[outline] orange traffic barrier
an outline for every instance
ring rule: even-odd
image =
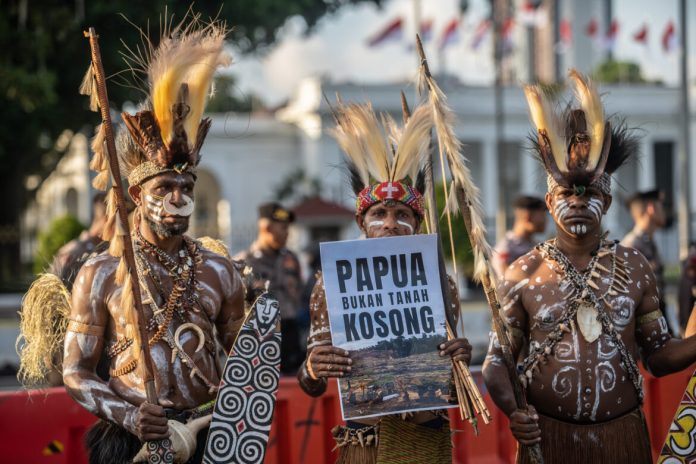
[[[70,398],[63,388],[52,388],[48,390],[0,392],[0,454],[2,461],[11,464],[83,464],[87,462],[83,442],[84,433],[96,419]],[[330,384],[326,394],[319,398],[312,398],[304,394],[293,377],[283,377],[281,381],[266,460],[266,464],[332,463],[337,458],[330,429],[340,422],[340,411],[335,383]],[[507,419],[494,405],[486,391],[479,371],[473,369],[473,374],[493,416],[492,424],[479,423],[479,435],[475,436],[472,426],[458,419],[456,408],[451,411],[454,450],[453,459],[454,464],[501,464],[514,462],[516,443],[509,431]],[[654,456],[660,451],[670,424],[692,371],[688,369],[680,373],[657,379],[645,373],[645,408]]]

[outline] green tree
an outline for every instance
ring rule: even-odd
[[[81,32],[92,25],[100,35],[100,45],[107,74],[116,75],[126,67],[119,53],[123,48],[121,41],[132,47],[140,43],[139,31],[119,15],[122,14],[136,24],[146,30],[149,19],[151,35],[157,35],[160,15],[166,11],[177,19],[183,18],[189,8],[190,2],[113,0],[105,1],[10,0],[4,3],[0,12],[0,93],[0,196],[6,200],[0,210],[0,280],[10,282],[21,274],[19,267],[19,214],[34,193],[23,188],[26,177],[34,173],[44,179],[63,154],[54,142],[65,129],[76,131],[93,127],[99,122],[96,114],[88,111],[86,98],[77,94],[77,90],[89,62],[89,45]],[[240,0],[227,2],[200,0],[195,3],[195,10],[205,17],[217,17],[227,20],[232,28],[229,39],[243,53],[266,50],[276,40],[277,32],[289,16],[303,16],[309,33],[323,15],[335,12],[344,5],[366,2],[380,4],[381,0]],[[143,95],[133,88],[115,85],[112,77],[108,91],[115,111],[126,101],[140,101]]]
[[[464,274],[471,277],[473,273],[473,255],[471,246],[467,232],[461,215],[453,216],[452,214],[451,219],[455,252],[454,257],[457,263],[458,269],[463,270]],[[450,241],[448,221],[446,215],[441,215],[439,221],[441,243],[443,248],[446,259],[452,261],[452,249]],[[436,201],[438,205],[438,211],[444,211],[445,200],[445,196],[442,184],[438,183],[435,188]]]
[[[599,65],[593,74],[595,78],[601,82],[608,83],[647,83],[648,81],[643,77],[641,68],[637,63],[625,61],[607,60]]]
[[[245,114],[255,109],[263,107],[263,102],[257,95],[253,94],[240,95],[235,86],[236,79],[231,75],[220,75],[215,77],[215,92],[207,106],[207,111],[211,113],[240,112]]]
[[[52,221],[47,228],[40,233],[38,237],[38,243],[34,259],[33,270],[35,274],[42,272],[49,266],[59,249],[64,245],[78,236],[86,228],[76,218],[70,215],[66,215],[57,218]]]

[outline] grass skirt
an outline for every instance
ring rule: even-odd
[[[416,424],[402,420],[399,416],[385,416],[379,423],[376,432],[376,438],[370,441],[370,446],[362,446],[358,443],[347,443],[340,447],[340,454],[336,464],[419,464],[423,463],[442,464],[451,464],[452,449],[449,422],[443,421],[441,426],[434,428]],[[345,432],[345,428],[341,427],[334,435],[339,443],[346,440],[339,441]]]
[[[652,458],[648,431],[642,409],[638,409],[610,421],[593,424],[577,424],[565,422],[539,414],[539,423],[542,433],[540,445],[545,464],[615,464],[620,463],[643,464],[652,464]],[[521,453],[518,446],[517,464],[529,464],[526,454]]]

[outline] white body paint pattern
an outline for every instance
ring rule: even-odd
[[[371,221],[367,224],[367,228],[373,228],[380,227],[384,225],[384,221],[382,220],[373,220],[375,221]]]
[[[551,385],[553,390],[559,398],[564,398],[570,395],[575,390],[577,397],[577,409],[575,415],[576,421],[580,417],[582,405],[581,402],[581,389],[580,374],[575,366],[563,366],[558,372],[554,374]],[[577,380],[577,387],[575,387],[576,382],[573,380]]]
[[[504,366],[504,361],[501,355],[494,352],[494,350],[500,350],[500,344],[497,335],[493,330],[489,334],[489,344],[487,352],[486,361],[493,365],[500,366]]]
[[[558,342],[555,348],[554,353],[555,358],[560,362],[576,364],[580,363],[579,354],[579,348],[578,333],[575,329],[574,322],[571,327],[571,335],[572,339],[570,342],[562,341]]]
[[[620,295],[614,298],[611,302],[611,310],[610,314],[614,324],[619,332],[626,328],[633,319],[636,303],[630,296]]]
[[[609,362],[605,361],[598,364],[595,368],[595,376],[596,380],[595,391],[595,398],[590,415],[590,420],[595,421],[597,420],[597,412],[602,394],[610,392],[615,388],[616,382],[616,373],[613,366]]]
[[[519,295],[518,291],[529,283],[529,279],[525,278],[520,281],[511,288],[505,296],[503,302],[503,311],[507,311],[513,304],[519,300]]]

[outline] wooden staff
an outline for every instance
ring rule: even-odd
[[[461,361],[453,362],[453,375],[461,418],[470,422],[478,435],[476,414],[480,414],[485,424],[490,423],[491,419],[490,413],[482,398],[480,391],[475,383],[467,365]],[[428,200],[430,204],[429,216],[431,224],[430,232],[438,235],[438,264],[441,282],[441,290],[445,307],[445,314],[447,321],[448,339],[456,339],[456,324],[449,312],[453,304],[449,288],[444,260],[444,255],[440,239],[440,230],[436,212],[437,205],[435,200],[433,174],[432,170],[433,164],[431,160],[426,167],[426,187],[428,191]],[[404,123],[406,123],[411,113],[405,96],[402,91],[401,99]],[[453,241],[450,221],[450,240]],[[429,148],[432,159],[432,144]]]
[[[494,328],[503,352],[503,358],[513,390],[517,409],[528,410],[528,405],[524,389],[517,375],[515,359],[512,354],[511,343],[501,314],[499,301],[489,273],[490,266],[486,264],[486,270],[482,276],[481,281],[492,316]],[[464,188],[455,181],[454,185],[457,199],[466,229],[473,249],[477,245],[471,240],[472,234],[472,226],[470,201]],[[417,33],[416,42],[418,51],[430,91],[433,91],[432,78],[420,37]],[[527,452],[532,463],[543,464],[543,457],[539,444],[531,446],[523,446],[523,452]],[[447,160],[451,172],[453,161],[448,153]],[[482,250],[486,261],[489,261],[486,250]]]
[[[89,39],[91,50],[92,66],[107,150],[109,166],[112,179],[112,187],[115,193],[117,206],[117,218],[126,235],[124,239],[124,258],[129,272],[134,302],[133,318],[139,330],[133,334],[140,339],[134,341],[140,345],[141,373],[144,383],[147,403],[158,404],[158,399],[153,376],[154,369],[148,343],[148,339],[146,327],[140,320],[140,316],[144,314],[141,297],[139,280],[130,233],[128,217],[118,161],[107,93],[105,75],[102,63],[97,32],[91,27],[83,34]],[[149,447],[151,454],[156,454],[158,449],[171,450],[171,441],[167,439],[156,443],[155,450]],[[165,463],[173,463],[173,453],[167,452],[162,454]]]

